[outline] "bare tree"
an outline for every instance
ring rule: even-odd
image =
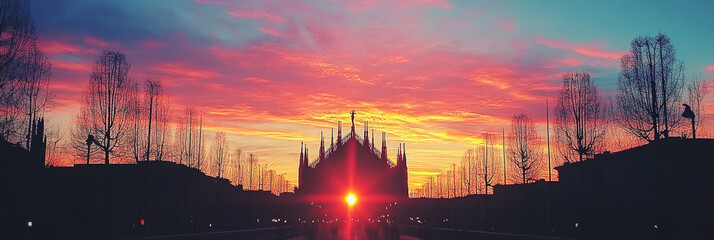
[[[47,140],[46,144],[46,148],[45,167],[55,166],[60,165],[58,163],[61,159],[61,155],[66,152],[63,150],[63,146],[61,143],[63,134],[61,132],[62,127],[50,128],[46,126],[45,129],[45,135]]]
[[[169,126],[170,120],[170,104],[167,100],[163,99],[162,95],[156,95],[155,111],[155,115],[154,122],[155,130],[153,134],[154,136],[154,151],[155,157],[153,158],[157,161],[163,161],[165,156],[167,152],[168,139],[170,139],[171,131],[171,127]]]
[[[26,45],[30,43],[33,34],[31,32],[31,20],[30,3],[26,0],[0,0],[0,37],[0,45],[4,51],[0,51],[0,72],[6,73],[6,68],[11,66],[22,54],[22,52]]]
[[[523,184],[537,179],[537,162],[540,155],[538,136],[532,119],[525,114],[514,115],[511,124],[509,151],[509,157],[511,160],[519,170],[515,173],[520,179]]]
[[[601,125],[604,130],[604,134],[596,144],[596,149],[601,149],[613,152],[619,151],[643,145],[647,143],[647,141],[632,134],[617,121],[619,112],[616,105],[616,100],[610,97],[603,106],[603,107],[607,115]]]
[[[248,159],[247,159],[250,166],[250,171],[249,186],[248,190],[253,190],[252,186],[253,180],[253,165],[257,163],[258,161],[258,160],[255,154],[251,153],[248,154]]]
[[[484,133],[483,136],[484,141],[484,145],[481,149],[481,165],[483,177],[484,185],[484,194],[488,194],[489,187],[492,187],[493,183],[493,179],[496,174],[496,159],[498,159],[496,155],[496,150],[494,146],[496,142],[494,134]]]
[[[201,113],[199,121],[198,138],[197,146],[196,163],[196,168],[201,171],[202,164],[204,157],[205,152],[203,151],[204,145],[204,141],[202,129],[203,121],[203,116]]]
[[[475,166],[476,154],[474,149],[467,149],[462,156],[461,164],[463,169],[462,174],[463,184],[466,189],[466,195],[470,195],[475,184],[473,176],[476,175]]]
[[[605,117],[605,111],[602,105],[597,88],[591,79],[589,73],[572,73],[563,75],[563,85],[555,108],[556,122],[555,129],[558,149],[566,162],[581,161],[592,154],[594,148],[597,142],[604,134],[603,122]]]
[[[40,106],[40,101],[34,102],[34,100],[43,100],[40,95],[31,102],[26,100],[27,95],[20,92],[26,89],[28,77],[35,82],[29,86],[40,87],[29,91],[30,95],[37,90],[43,90],[49,74],[49,63],[43,53],[37,49],[37,36],[34,30],[34,25],[31,21],[30,3],[26,0],[0,0],[0,132],[0,139],[11,141],[17,140],[22,141],[28,139],[27,135],[23,136],[18,136],[27,131],[22,120],[23,115],[33,118],[34,114],[28,115],[28,106]],[[30,144],[26,143],[28,149]],[[30,112],[35,112],[33,108]]]
[[[277,191],[278,195],[281,193],[289,191],[287,189],[287,185],[285,182],[285,176],[284,178],[285,173],[280,173],[282,174],[277,174],[276,185],[277,183]]]
[[[155,107],[157,104],[157,100],[159,96],[163,91],[161,81],[154,79],[146,79],[146,97],[148,108],[148,127],[146,151],[145,156],[145,160],[148,161],[151,155],[151,139],[152,121],[154,117],[155,113]]]
[[[184,164],[189,167],[193,167],[192,158],[191,154],[193,147],[193,143],[192,139],[195,126],[195,109],[191,107],[186,107],[183,114],[184,117],[180,120],[179,126],[176,143],[177,142],[179,164]]]
[[[229,148],[226,138],[225,132],[217,132],[213,143],[211,148],[212,150],[211,156],[212,155],[215,164],[216,170],[216,177],[221,179],[224,175],[225,169],[228,156]]]
[[[88,88],[84,95],[84,99],[82,109],[77,118],[77,125],[82,133],[75,141],[80,142],[84,142],[86,136],[90,134],[95,136],[95,142],[104,153],[104,160],[105,164],[110,164],[110,155],[117,156],[116,150],[121,144],[130,125],[131,104],[129,98],[131,90],[131,82],[128,75],[130,65],[123,53],[117,51],[105,50],[97,60],[93,68],[90,78],[90,83]]]
[[[38,49],[36,35],[29,44],[28,48],[21,58],[21,75],[19,83],[19,90],[20,96],[19,102],[21,111],[24,115],[26,124],[24,137],[26,145],[26,149],[30,150],[31,146],[33,131],[32,126],[38,119],[45,109],[52,97],[49,91],[49,83],[51,71],[51,64],[47,56]]]
[[[617,120],[622,125],[632,134],[648,141],[658,140],[662,136],[667,137],[670,130],[676,126],[680,119],[677,111],[671,111],[680,100],[683,87],[684,75],[684,64],[676,59],[675,50],[669,38],[661,33],[654,37],[637,37],[631,43],[631,51],[621,58],[621,67],[618,84],[618,94],[617,101],[618,109]]]
[[[236,177],[235,184],[238,185],[243,185],[243,169],[242,162],[244,158],[244,154],[242,149],[238,148],[235,148],[233,156],[232,154],[235,173],[235,179]]]
[[[275,171],[271,169],[270,169],[266,172],[268,172],[268,191],[275,194],[274,183],[274,179]]]
[[[130,149],[131,158],[133,158],[134,162],[138,162],[142,160],[142,156],[144,153],[145,146],[144,143],[145,123],[143,117],[143,106],[141,103],[141,98],[139,94],[138,85],[137,83],[132,81],[130,84],[130,90],[127,95],[129,103],[128,109],[130,113],[131,129],[128,135],[128,145]]]
[[[185,118],[181,122],[178,136],[180,157],[179,158],[180,163],[184,161],[187,166],[201,170],[205,152],[203,151],[204,145],[204,141],[202,129],[203,118],[199,110],[193,107],[186,107],[184,114]]]

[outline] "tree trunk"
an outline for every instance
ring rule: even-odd
[[[108,165],[109,165],[109,152],[108,148],[104,148],[105,156],[105,164]],[[107,144],[108,146],[109,144],[109,140]]]
[[[647,47],[648,66],[650,70],[650,88],[651,92],[652,110],[651,115],[653,122],[654,140],[658,140],[660,137],[658,126],[658,117],[659,119],[657,107],[658,103],[657,102],[656,83],[654,71],[654,66],[652,62],[652,54],[650,49],[649,40],[645,40],[645,44]]]
[[[149,102],[150,100],[149,107],[149,121],[147,139],[147,148],[145,160],[148,161],[149,161],[150,156],[151,136],[152,117],[153,115],[153,97],[151,91],[150,94],[149,92],[150,96]]]

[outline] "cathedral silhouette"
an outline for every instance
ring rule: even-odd
[[[310,163],[307,146],[301,146],[299,169],[299,180],[296,195],[303,197],[310,201],[325,203],[340,201],[348,194],[354,193],[363,203],[371,205],[396,201],[408,198],[408,179],[407,160],[405,148],[405,144],[400,143],[397,152],[396,163],[392,162],[387,155],[386,135],[383,131],[381,151],[374,147],[374,133],[372,129],[372,140],[369,139],[369,126],[367,121],[364,125],[364,137],[357,135],[355,131],[354,118],[355,112],[351,111],[352,124],[350,133],[343,137],[342,132],[342,123],[338,122],[337,138],[335,142],[333,129],[332,137],[329,147],[325,146],[324,136],[321,137],[319,156]]]

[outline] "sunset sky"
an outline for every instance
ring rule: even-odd
[[[546,98],[555,101],[563,73],[577,71],[590,72],[604,97],[611,96],[616,88],[620,57],[628,51],[630,42],[635,36],[665,33],[672,39],[678,58],[685,63],[687,79],[714,80],[714,3],[710,1],[688,1],[684,4],[673,1],[469,1],[428,0],[300,1],[229,1],[215,0],[157,1],[32,0],[32,9],[42,49],[50,55],[53,69],[51,88],[56,92],[55,104],[48,116],[51,125],[68,129],[79,110],[81,95],[88,83],[91,66],[103,49],[116,49],[125,52],[131,64],[130,76],[136,80],[155,78],[162,80],[175,109],[191,106],[200,107],[205,112],[204,125],[209,141],[215,131],[226,131],[231,147],[258,154],[262,163],[274,162],[271,168],[288,173],[289,180],[296,182],[300,141],[308,143],[311,157],[318,157],[320,131],[324,131],[327,141],[338,120],[349,130],[349,111],[355,108],[358,133],[362,134],[362,121],[369,121],[379,144],[382,131],[386,131],[390,157],[394,158],[398,142],[406,142],[411,186],[417,186],[428,176],[442,171],[459,161],[464,150],[476,146],[482,133],[507,131],[513,114],[527,113],[544,127]],[[714,112],[714,98],[710,96],[706,100],[709,113]],[[179,118],[183,112],[177,111],[172,115]]]

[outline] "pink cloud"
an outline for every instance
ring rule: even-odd
[[[574,66],[574,67],[578,66],[582,66],[584,63],[584,61],[580,59],[576,58],[560,58],[556,60],[559,62],[557,63],[559,63],[566,66]]]
[[[714,71],[714,64],[713,64],[706,66],[706,70],[710,71]]]
[[[40,41],[39,44],[40,48],[46,53],[50,54],[63,53],[78,54],[84,52],[83,48],[79,46],[58,41],[53,40],[49,40],[47,41]]]
[[[447,0],[403,0],[401,1],[397,4],[404,7],[413,6],[435,7],[446,9],[452,9],[451,5],[449,4]]]
[[[196,3],[208,5],[223,6],[227,4],[224,1],[220,0],[195,0]]]
[[[103,40],[90,35],[86,35],[84,38],[84,42],[89,45],[94,47],[101,48],[106,48],[109,44],[105,41]]]
[[[268,83],[270,83],[270,80],[264,78],[256,77],[247,77],[242,79],[245,81],[247,81],[257,83],[263,84]]]
[[[363,10],[371,7],[376,3],[377,3],[383,0],[355,0],[351,1],[346,1],[348,2],[347,7],[348,5],[348,9],[355,11]]]
[[[103,40],[89,35],[79,37],[64,35],[54,39],[40,38],[38,45],[45,53],[52,55],[59,54],[86,55],[98,55],[105,47],[112,45]]]
[[[560,49],[572,51],[579,54],[590,57],[603,59],[616,60],[620,59],[627,52],[621,51],[606,51],[601,49],[602,47],[590,45],[578,44],[573,44],[561,39],[559,40],[553,40],[541,37],[535,38],[535,41],[540,44],[554,49]]]
[[[220,74],[212,70],[206,69],[201,69],[190,67],[185,66],[185,64],[176,62],[172,62],[170,63],[162,63],[158,65],[153,67],[153,69],[167,75],[178,76],[187,78],[198,79],[215,78],[220,76]]]
[[[52,59],[52,67],[58,69],[66,70],[68,71],[89,72],[91,69],[91,64],[83,62],[70,61],[66,61],[58,59],[54,59],[53,61]]]
[[[287,35],[287,34],[279,30],[275,29],[261,27],[259,28],[260,32],[261,32],[274,37],[286,37]]]
[[[513,21],[509,20],[505,20],[507,21],[502,21],[499,23],[499,27],[504,30],[509,31],[513,31],[515,28]]]
[[[395,1],[373,0],[354,0],[348,1],[347,6],[348,10],[358,11],[368,9],[375,5],[383,3],[389,6],[392,6],[400,8],[417,7],[434,7],[446,9],[452,9],[451,5],[449,4],[447,0],[403,0]]]
[[[267,12],[263,11],[231,11],[230,13],[229,11],[229,16],[236,18],[249,19],[261,19],[266,20],[272,22],[283,22],[284,18],[281,16],[274,13]]]
[[[140,45],[144,47],[144,48],[153,49],[159,48],[163,47],[167,45],[167,43],[155,40],[148,39],[140,42]]]

